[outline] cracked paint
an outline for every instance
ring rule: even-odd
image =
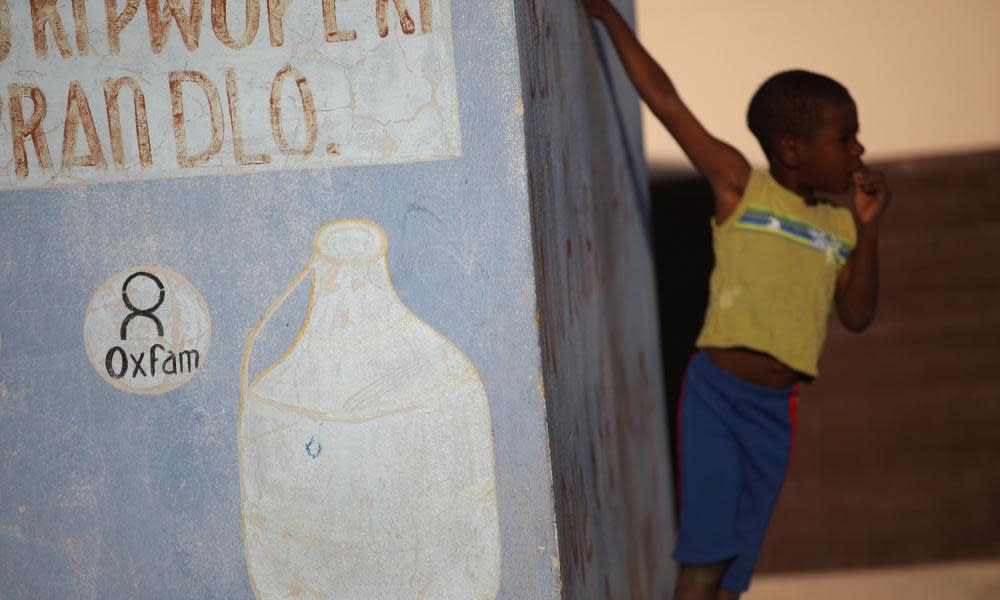
[[[316,234],[313,256],[252,331],[244,350],[238,435],[245,550],[250,579],[258,598],[273,598],[308,587],[315,598],[495,598],[500,576],[499,530],[489,401],[475,367],[450,341],[415,316],[397,297],[388,274],[385,233],[371,221],[350,219],[329,223]],[[292,292],[308,280],[313,287],[302,328],[284,355],[251,380],[249,371],[251,354],[258,335]]]
[[[282,1],[266,13],[254,2],[211,2],[202,15],[184,12],[185,3],[167,3],[147,26],[146,3],[124,11],[108,24],[102,0],[81,0],[71,3],[47,4],[37,37],[27,2],[10,6],[9,54],[3,61],[14,76],[0,101],[0,121],[14,125],[0,129],[0,148],[15,148],[14,156],[0,163],[0,190],[144,179],[433,160],[460,155],[458,105],[452,49],[451,0],[352,2],[297,3]]]

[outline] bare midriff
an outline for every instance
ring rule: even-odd
[[[767,354],[743,348],[704,348],[714,364],[723,370],[745,381],[764,387],[780,389],[790,387],[802,381],[809,381],[809,377],[791,368]]]

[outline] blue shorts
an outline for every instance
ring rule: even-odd
[[[722,578],[722,588],[736,592],[747,590],[766,530],[788,469],[792,448],[799,386],[783,389],[766,388],[747,382],[717,367],[702,349],[692,357],[687,370],[681,400],[678,444],[680,452],[680,525],[674,560],[683,565],[705,565],[732,560]]]

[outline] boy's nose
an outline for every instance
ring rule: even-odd
[[[855,139],[855,152],[858,157],[861,157],[865,152],[865,148],[859,141]]]

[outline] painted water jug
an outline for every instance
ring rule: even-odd
[[[245,556],[256,598],[403,599],[480,599],[495,597],[501,569],[491,421],[488,398],[475,367],[457,347],[415,315],[399,300],[390,280],[386,257],[388,243],[384,231],[372,221],[353,219],[330,222],[317,232],[310,261],[265,313],[247,340],[243,358],[238,433]],[[293,343],[279,359],[250,380],[250,360],[258,334],[296,288],[308,278],[312,289],[303,323]]]

